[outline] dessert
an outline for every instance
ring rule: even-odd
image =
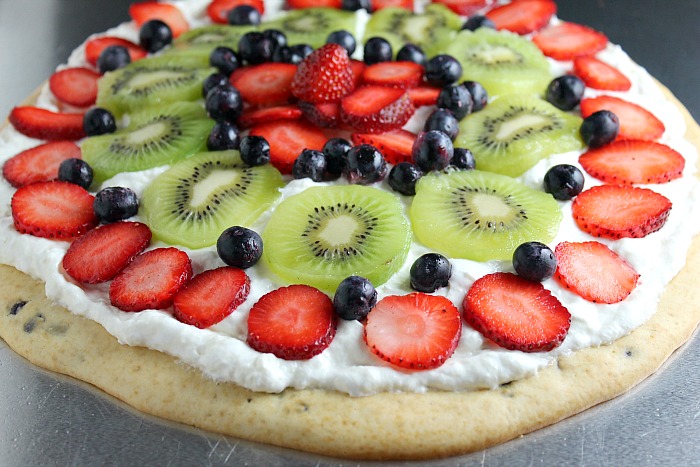
[[[663,227],[664,229],[668,227],[668,225]],[[327,350],[331,351],[329,350],[333,347],[332,346]],[[674,210],[676,208],[675,204],[674,206]],[[420,194],[420,190],[418,190],[419,192],[419,196]],[[278,125],[278,127],[281,126],[283,125]],[[291,197],[290,198],[291,200]],[[671,218],[672,220],[672,217]]]

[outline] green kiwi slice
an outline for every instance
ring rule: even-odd
[[[558,230],[562,215],[557,203],[551,195],[530,188],[507,176],[474,170],[446,173],[430,173],[417,182],[416,193],[410,211],[412,227],[417,239],[425,245],[454,258],[463,258],[477,261],[500,260],[510,260],[516,247],[526,241],[538,241],[544,243],[552,241]]]
[[[445,53],[452,55],[459,61],[463,69],[462,79],[480,82],[491,96],[515,93],[543,94],[551,78],[547,60],[537,46],[527,39],[506,31],[497,31],[487,28],[480,28],[473,32],[467,30],[461,31],[445,49]]]
[[[166,171],[154,179],[144,192],[141,201],[139,213],[141,220],[151,228],[154,237],[167,243],[181,245],[195,249],[213,245],[224,230],[234,225],[250,227],[264,211],[270,207],[280,195],[279,189],[283,186],[281,174],[271,165],[249,167],[241,161],[238,151],[204,152],[174,164]]]
[[[310,285],[330,293],[334,292],[340,282],[350,275],[357,275],[367,278],[376,286],[385,283],[405,262],[411,242],[411,232],[398,198],[391,194],[371,187],[348,185],[336,186],[312,187],[286,199],[278,205],[262,235],[264,245],[263,258],[273,272],[289,283],[298,283]]]
[[[131,172],[143,170],[167,164],[182,159],[202,150],[206,145],[207,138],[215,122],[208,118],[203,107],[199,103],[182,102],[163,106],[155,107],[131,114],[129,126],[114,133],[86,138],[81,145],[83,159],[91,165],[96,182],[101,182],[121,172]]]
[[[219,24],[200,27],[187,31],[174,40],[173,46],[166,51],[164,55],[197,55],[205,57],[208,60],[210,54],[213,49],[220,46],[229,47],[235,51],[238,47],[238,43],[240,39],[245,33],[257,30],[258,26],[242,26],[220,25]]]
[[[473,113],[460,122],[460,131],[454,146],[469,148],[474,154],[477,169],[499,173],[515,177],[520,175],[549,155],[583,149],[584,144],[578,131],[583,120],[577,116],[561,111],[545,101],[530,95],[508,95],[498,98],[481,111]]]
[[[278,29],[285,33],[289,45],[307,44],[316,49],[324,45],[329,34],[338,30],[346,30],[355,35],[356,22],[354,13],[331,8],[319,7],[294,10],[289,11],[283,16],[263,24],[264,29]]]

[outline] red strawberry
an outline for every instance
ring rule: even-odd
[[[351,59],[350,64],[352,70],[353,76],[354,88],[358,88],[362,83],[362,75],[363,71],[366,66],[364,62],[359,60]]]
[[[603,185],[590,188],[577,196],[572,205],[572,211],[575,221],[581,229],[596,237],[601,237],[615,239],[626,237],[640,238],[658,230],[663,226],[669,215],[672,205],[667,198],[651,190],[623,185]]]
[[[605,48],[608,42],[607,37],[601,33],[585,26],[574,23],[567,22],[563,22],[554,26],[544,29],[534,36],[532,40],[541,50],[547,56],[559,60],[572,60],[579,56],[592,55]]]
[[[77,140],[85,137],[83,126],[83,114],[67,113],[58,113],[36,107],[24,106],[13,108],[8,118],[9,121],[17,131],[31,138],[47,140]]]
[[[287,0],[287,4],[288,8],[293,9],[299,9],[310,8],[323,7],[340,9],[342,5],[342,0]]]
[[[630,139],[645,140],[653,141],[660,138],[663,134],[665,130],[664,124],[651,113],[640,106],[616,97],[608,96],[600,96],[595,98],[583,99],[580,104],[582,116],[585,118],[594,113],[600,110],[608,110],[614,113],[618,118],[620,122],[620,131],[616,140]]]
[[[85,107],[95,104],[98,90],[97,82],[101,75],[87,68],[69,68],[57,72],[52,75],[49,80],[49,88],[57,99],[67,104],[79,107]]]
[[[336,102],[322,103],[317,104],[300,101],[298,104],[305,118],[320,128],[335,128],[339,125],[340,108],[340,104]]]
[[[6,161],[3,167],[3,175],[10,184],[17,188],[35,182],[56,180],[58,176],[58,169],[61,162],[67,159],[76,158],[81,158],[81,150],[75,143],[68,141],[54,141],[21,152]]]
[[[207,6],[207,13],[210,19],[215,23],[224,24],[228,24],[228,14],[230,11],[238,6],[245,5],[251,6],[257,9],[261,14],[264,13],[264,2],[261,0],[214,0]]]
[[[358,132],[367,133],[383,133],[401,128],[413,115],[415,108],[405,90],[378,86],[362,86],[341,100],[341,121]]]
[[[365,84],[386,86],[403,89],[416,87],[422,82],[424,70],[423,66],[413,62],[407,61],[395,61],[393,62],[382,62],[371,65],[365,67],[362,74],[362,80]]]
[[[291,84],[297,69],[297,65],[282,63],[265,63],[259,65],[242,67],[236,70],[231,76],[230,81],[232,85],[238,89],[246,103],[256,106],[275,106],[288,104],[292,97],[292,91]]]
[[[372,11],[378,11],[382,9],[391,7],[400,8],[404,8],[413,11],[414,9],[413,0],[372,0],[371,4],[372,6]]]
[[[440,3],[446,6],[456,13],[462,16],[469,16],[488,5],[492,0],[434,0],[435,3]]]
[[[291,86],[293,95],[301,100],[314,103],[333,102],[338,100],[354,90],[354,79],[353,72],[347,52],[343,47],[337,44],[326,44],[312,53],[299,64]]]
[[[540,283],[529,281],[511,273],[497,272],[481,277],[474,282],[467,294],[463,304],[465,320],[475,329],[501,347],[527,352],[548,351],[558,346],[567,335],[571,319],[569,311]]]
[[[254,349],[260,352],[271,353],[280,358],[288,360],[305,360],[319,354],[329,346],[335,336],[337,320],[331,299],[321,291],[307,285],[293,285],[274,290],[262,296],[249,312],[247,343]]]
[[[136,44],[127,40],[121,38],[106,36],[89,39],[87,42],[85,47],[86,61],[96,67],[99,56],[106,47],[114,45],[118,45],[127,48],[132,62],[139,60],[147,56],[147,51]]]
[[[685,160],[681,154],[665,145],[650,141],[628,140],[623,140],[609,144],[597,149],[592,149],[580,156],[579,163],[592,176],[606,183],[623,185],[636,184],[663,183],[681,177],[685,164]]]
[[[190,324],[203,329],[211,326],[219,322],[229,315],[247,298],[250,288],[250,280],[246,273],[241,269],[230,267],[221,267],[216,269],[208,270],[196,276],[176,293],[173,302],[174,317],[183,323]]]
[[[304,149],[322,150],[327,139],[320,129],[301,120],[287,120],[260,124],[251,128],[248,134],[264,137],[270,145],[271,164],[284,174],[290,174],[295,160]]]
[[[56,239],[70,239],[78,236],[95,227],[99,223],[93,212],[94,197],[83,188],[72,183],[60,181],[50,181],[48,182],[38,182],[23,186],[16,191],[12,198],[11,209],[15,227],[19,232],[41,237]]]
[[[369,144],[379,149],[388,163],[395,164],[402,162],[411,162],[412,158],[412,148],[416,138],[415,134],[405,130],[399,130],[381,134],[368,134],[352,133],[351,138],[354,145],[365,144]]]
[[[557,269],[554,276],[561,284],[586,300],[596,303],[604,303],[608,304],[617,303],[625,299],[632,291],[636,287],[639,275],[626,261],[606,246],[598,242],[591,241],[582,243],[564,242],[558,244],[555,250],[555,255],[557,259]]]
[[[112,305],[124,311],[134,312],[150,309],[164,309],[170,306],[175,295],[192,276],[191,260],[186,253],[178,249],[170,247],[154,249],[137,256],[132,262],[115,277],[109,288],[109,295]]]
[[[575,58],[573,63],[575,75],[582,79],[586,86],[595,89],[617,91],[628,91],[631,87],[631,83],[629,79],[616,68],[591,56],[582,56]]]
[[[63,259],[63,267],[67,274],[79,282],[93,284],[104,282],[112,279],[149,245],[152,235],[148,226],[142,223],[121,221],[101,226],[86,233],[75,240],[68,249]]]
[[[174,38],[189,30],[189,25],[186,19],[180,10],[175,6],[171,4],[154,1],[145,1],[147,2],[135,3],[129,6],[129,16],[135,21],[138,28],[148,21],[154,19],[160,20],[167,24],[170,28]]]
[[[427,86],[421,86],[407,90],[409,96],[415,107],[426,106],[431,105],[435,105],[439,96],[441,89]]]
[[[292,120],[300,118],[302,115],[302,111],[299,107],[292,105],[285,106],[269,107],[254,110],[245,110],[238,119],[239,127],[246,128],[259,124],[279,120]]]
[[[454,353],[461,335],[462,325],[459,311],[450,300],[444,297],[422,293],[412,293],[404,296],[388,296],[379,301],[367,316],[364,326],[365,341],[372,352],[380,358],[396,366],[416,370],[425,370],[439,367]]]
[[[548,24],[552,16],[556,13],[557,9],[556,4],[550,0],[524,0],[504,5],[495,8],[487,12],[485,16],[494,22],[498,30],[508,30],[523,35],[539,30]]]

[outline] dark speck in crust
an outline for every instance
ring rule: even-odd
[[[9,314],[11,315],[15,315],[19,314],[17,313],[29,302],[20,300],[11,306]]]

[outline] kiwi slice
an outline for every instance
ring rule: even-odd
[[[562,217],[558,204],[551,195],[532,189],[509,177],[482,171],[473,170],[444,173],[431,173],[419,179],[410,212],[413,230],[418,240],[427,246],[451,257],[480,261],[497,260],[510,260],[516,247],[526,241],[538,241],[544,243],[552,241],[558,230]]]
[[[192,55],[201,56],[208,60],[210,54],[213,49],[220,46],[229,47],[235,51],[238,47],[238,43],[240,39],[245,33],[257,30],[257,26],[210,25],[190,30],[184,33],[174,40],[173,47],[166,51],[164,55]]]
[[[509,95],[498,98],[481,111],[473,113],[461,121],[459,134],[455,141],[455,146],[469,148],[474,155],[477,169],[499,173],[511,176],[518,176],[549,155],[582,149],[584,145],[579,133],[582,120],[575,115],[563,112],[545,101],[530,95]]]
[[[341,281],[352,274],[367,278],[376,286],[385,283],[405,262],[411,241],[410,229],[398,198],[390,193],[370,187],[354,185],[338,186],[312,187],[283,201],[275,210],[262,235],[264,245],[263,258],[273,272],[289,283],[299,283],[314,286],[332,294]]]
[[[382,9],[373,14],[367,24],[363,42],[374,36],[381,36],[391,44],[395,55],[405,43],[412,43],[420,46],[429,57],[440,53],[452,40],[462,25],[462,19],[442,4],[433,3],[426,6],[424,14],[416,14],[404,8],[390,7]]]
[[[238,150],[200,153],[174,164],[166,171],[154,179],[143,193],[139,213],[142,219],[152,230],[154,237],[167,243],[181,245],[195,249],[213,245],[224,230],[234,225],[249,227],[257,218],[271,206],[280,195],[279,189],[283,186],[281,174],[269,164],[250,168],[241,161]]]
[[[121,172],[130,172],[143,170],[167,164],[182,159],[202,150],[206,145],[206,140],[215,122],[208,118],[203,107],[199,103],[181,102],[166,106],[154,107],[132,114],[128,126],[112,134],[90,137],[83,141],[81,147],[83,159],[92,167],[95,181],[101,182]]]
[[[324,45],[329,34],[338,30],[347,30],[355,35],[355,16],[352,12],[344,11],[333,8],[317,7],[319,8],[308,8],[288,11],[285,15],[271,21],[265,22],[262,26],[266,29],[278,29],[285,33],[289,45],[307,44],[316,49]]]
[[[445,53],[452,55],[459,61],[463,69],[462,79],[480,82],[491,96],[513,93],[543,94],[551,78],[548,62],[537,46],[527,39],[507,31],[498,31],[488,28],[480,28],[473,32],[467,30],[461,31],[445,49]]]
[[[105,74],[98,84],[97,106],[106,108],[116,115],[148,107],[161,105],[165,103],[184,101],[192,101],[202,97],[202,84],[205,78],[217,70],[210,67],[208,57],[194,55],[186,56],[169,54],[161,56],[143,59],[132,63],[118,70]]]

